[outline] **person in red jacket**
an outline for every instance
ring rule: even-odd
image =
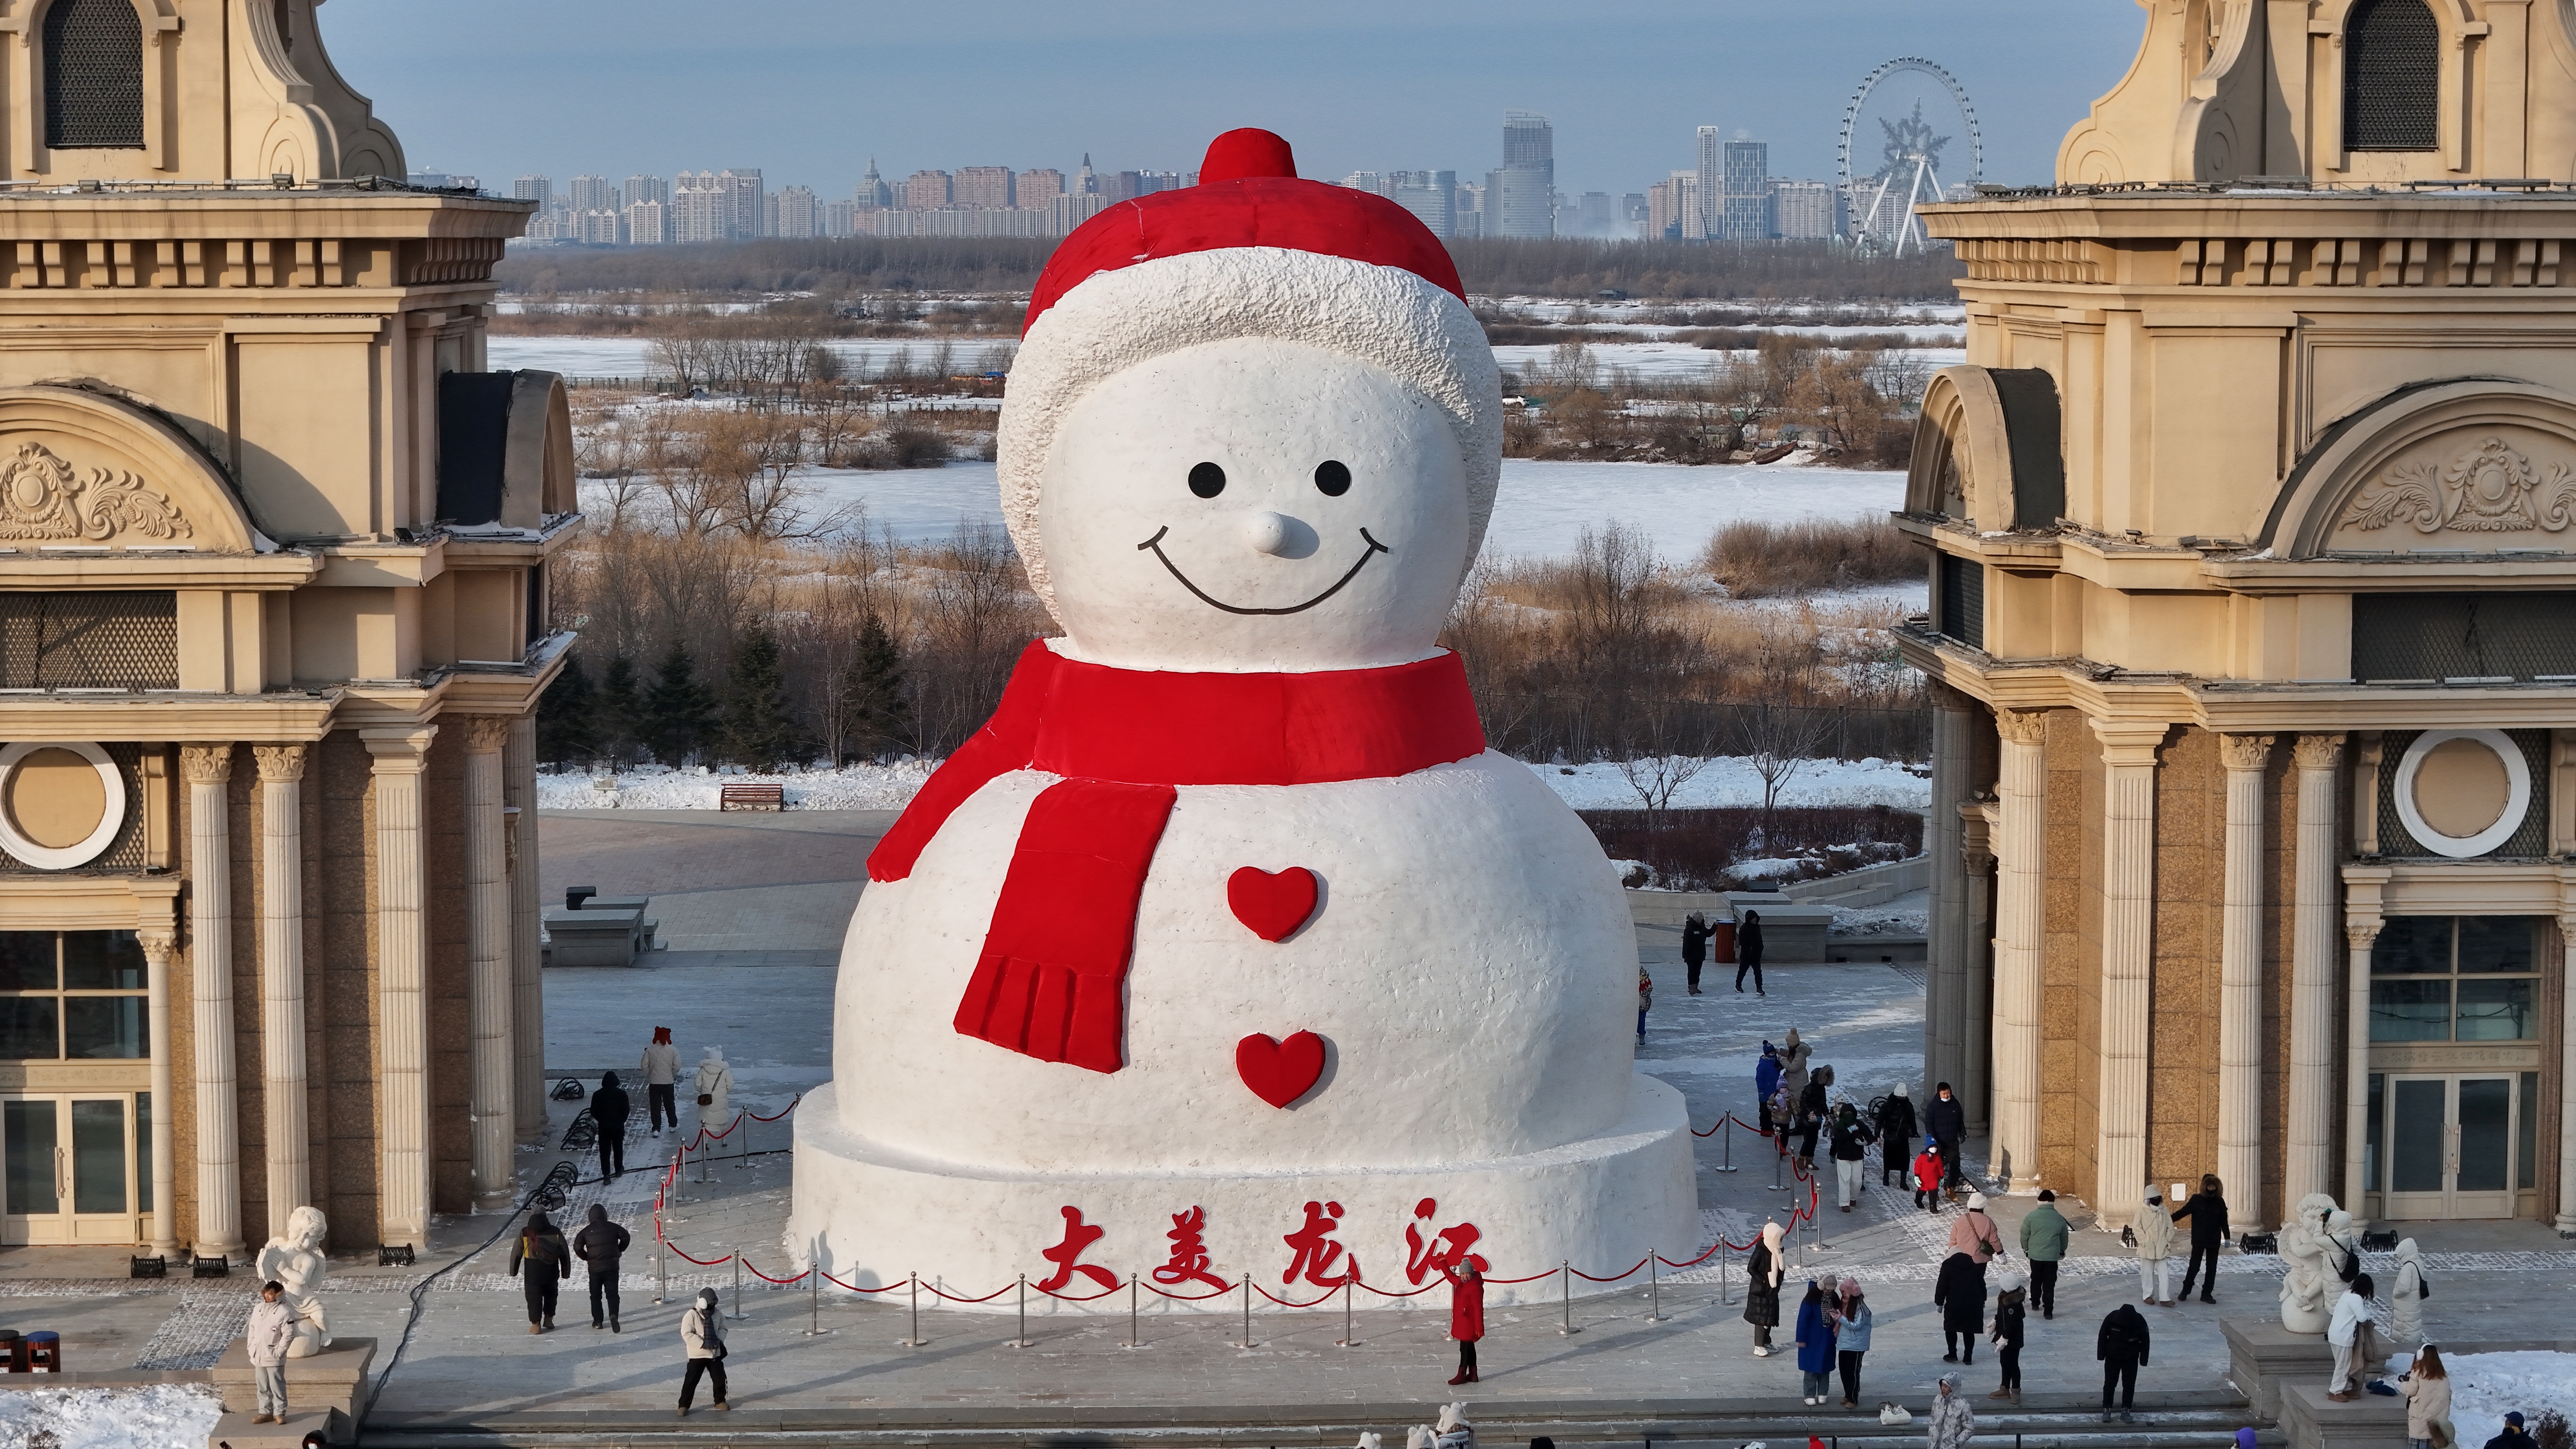
[[[1479,1382],[1475,1344],[1484,1334],[1484,1284],[1479,1257],[1470,1255],[1454,1266],[1443,1266],[1442,1271],[1452,1287],[1451,1335],[1458,1343],[1460,1352],[1458,1372],[1448,1382],[1452,1385]]]
[[[1935,1144],[1927,1141],[1923,1151],[1913,1160],[1912,1169],[1916,1184],[1915,1203],[1937,1214],[1942,1206],[1941,1189],[1946,1166]]]

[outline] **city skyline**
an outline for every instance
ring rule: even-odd
[[[1837,0],[1834,25],[1723,0],[1714,6],[1623,0],[1587,9],[1579,27],[1529,6],[1474,11],[1439,0],[1392,20],[1381,10],[1332,2],[1296,14],[1207,14],[1171,4],[1096,6],[1074,15],[1005,2],[970,46],[933,17],[854,12],[813,0],[775,0],[710,35],[672,0],[636,0],[613,29],[597,26],[592,7],[453,0],[434,18],[388,0],[341,0],[330,37],[340,65],[373,78],[378,113],[403,120],[412,166],[503,179],[522,173],[612,175],[751,165],[826,197],[846,197],[871,154],[889,178],[974,164],[1067,170],[1086,149],[1106,168],[1189,169],[1215,131],[1250,123],[1289,135],[1306,176],[1423,165],[1478,176],[1498,165],[1492,118],[1517,108],[1553,118],[1558,191],[1631,193],[1692,162],[1689,137],[1702,124],[1767,140],[1778,175],[1831,177],[1835,134],[1852,89],[1880,60],[1913,52],[1952,64],[1982,107],[1994,180],[2045,180],[2066,121],[2119,79],[2102,56],[2126,50],[2138,23],[2129,5],[2067,6],[2055,0],[1966,0],[1936,16],[1883,0]],[[525,95],[541,96],[545,125],[525,125]],[[461,95],[445,58],[472,72]],[[959,105],[959,82],[981,85],[971,104]],[[498,53],[480,41],[491,33],[512,37]]]

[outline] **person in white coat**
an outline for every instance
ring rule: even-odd
[[[684,1376],[678,1400],[677,1417],[687,1417],[701,1376],[711,1380],[713,1409],[729,1410],[727,1378],[724,1361],[728,1354],[717,1290],[711,1287],[702,1289],[681,1317],[680,1332],[686,1356]]]
[[[2151,1187],[2145,1197],[2145,1208],[2124,1235],[2134,1246],[2139,1264],[2142,1301],[2150,1305],[2174,1306],[2173,1285],[2169,1255],[2175,1236],[2174,1225],[2164,1205],[2163,1194]]]
[[[2418,1244],[2414,1239],[2408,1238],[2397,1244],[2396,1253],[2398,1264],[2389,1295],[2392,1309],[2391,1332],[2401,1346],[2412,1347],[2421,1345],[2423,1337],[2422,1302],[2426,1294]]]
[[[257,1410],[252,1423],[282,1423],[288,1410],[285,1359],[296,1334],[296,1317],[291,1307],[283,1301],[283,1284],[272,1280],[260,1289],[260,1301],[251,1310],[245,1330],[246,1349],[254,1374]]]
[[[696,1071],[694,1085],[701,1127],[711,1132],[722,1131],[729,1119],[728,1099],[734,1083],[730,1068],[718,1046],[708,1046]]]
[[[659,1136],[666,1122],[675,1130],[678,1124],[675,1096],[676,1084],[681,1065],[679,1052],[672,1042],[670,1027],[656,1027],[651,1041],[643,1051],[638,1072],[647,1088],[652,1135]]]
[[[2372,1322],[2372,1301],[2376,1293],[2376,1284],[2369,1273],[2357,1274],[2345,1293],[2336,1301],[2326,1337],[2334,1352],[2334,1376],[2330,1383],[2328,1398],[2336,1402],[2349,1402],[2358,1397],[2358,1379],[2364,1370],[2362,1342]]]

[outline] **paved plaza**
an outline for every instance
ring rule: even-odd
[[[623,1179],[576,1185],[556,1218],[574,1223],[596,1201],[633,1231],[621,1335],[591,1330],[579,1277],[566,1285],[556,1333],[530,1338],[508,1258],[499,1215],[440,1219],[427,1261],[409,1272],[338,1260],[326,1299],[335,1335],[377,1337],[381,1369],[409,1324],[410,1342],[378,1401],[376,1424],[549,1423],[551,1415],[668,1416],[680,1367],[676,1320],[688,1295],[714,1285],[737,1315],[730,1366],[737,1410],[862,1415],[937,1409],[1082,1413],[1235,1405],[1347,1406],[1395,1432],[1453,1394],[1533,1423],[1630,1406],[1726,1400],[1800,1415],[1794,1356],[1751,1357],[1739,1254],[1697,1268],[1550,1303],[1490,1312],[1481,1385],[1452,1392],[1444,1294],[1393,1307],[1287,1313],[1257,1300],[1247,1349],[1240,1311],[1186,1313],[1145,1294],[1131,1322],[1125,1293],[1077,1310],[1032,1294],[1023,1349],[1011,1293],[971,1313],[924,1301],[917,1347],[906,1297],[771,1287],[735,1269],[653,1259],[652,1193],[680,1135],[645,1131],[639,1091]],[[546,975],[549,1079],[632,1067],[653,1025],[671,1025],[686,1061],[720,1043],[737,1072],[736,1107],[776,1115],[828,1075],[832,956],[885,813],[763,816],[637,812],[547,818],[544,873],[549,900],[568,882],[652,897],[671,949],[641,969],[556,969]],[[1712,970],[1705,996],[1685,994],[1676,930],[1639,928],[1657,994],[1638,1066],[1681,1089],[1697,1125],[1753,1116],[1752,1067],[1760,1043],[1796,1027],[1859,1102],[1906,1081],[1920,1102],[1921,967],[1856,965],[1778,968],[1759,998]],[[120,1251],[19,1248],[0,1254],[0,1291],[15,1326],[61,1331],[82,1368],[202,1369],[238,1330],[251,1298],[246,1280],[129,1282]],[[1873,1186],[1850,1215],[1825,1204],[1822,1243],[1801,1246],[1788,1300],[1807,1274],[1857,1276],[1878,1313],[1863,1400],[1898,1399],[1920,1412],[1944,1367],[1931,1283],[1952,1218],[1916,1212],[1902,1192]],[[2421,1225],[2437,1292],[2426,1308],[2431,1334],[2493,1339],[2575,1316],[2576,1258],[2539,1224]],[[782,1117],[690,1167],[664,1223],[675,1245],[702,1260],[740,1252],[758,1270],[785,1278],[789,1121]],[[2136,1283],[2132,1259],[2074,1203],[2078,1231],[2054,1323],[2033,1320],[2023,1366],[2033,1406],[2085,1404],[2099,1388],[2093,1330]],[[2141,1402],[2177,1414],[2231,1404],[2219,1316],[2274,1313],[2275,1260],[2229,1256],[2216,1305],[2149,1310],[2156,1343]],[[1774,1153],[1752,1133],[1721,1130],[1699,1146],[1702,1230],[1740,1243],[1792,1204]],[[595,1159],[554,1150],[580,1104],[549,1100],[549,1145],[521,1149],[521,1180],[533,1188],[567,1154],[594,1180]],[[1995,1384],[1983,1354],[1967,1378],[1980,1396]],[[1998,1203],[2008,1242],[2027,1202]]]

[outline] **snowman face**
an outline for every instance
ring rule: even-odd
[[[1468,558],[1466,463],[1455,433],[1439,407],[1381,367],[1321,347],[1269,339],[1226,339],[1164,354],[1114,375],[1085,393],[1058,429],[1042,481],[1037,524],[1069,655],[1128,668],[1218,671],[1315,670],[1386,666],[1430,656]]]

